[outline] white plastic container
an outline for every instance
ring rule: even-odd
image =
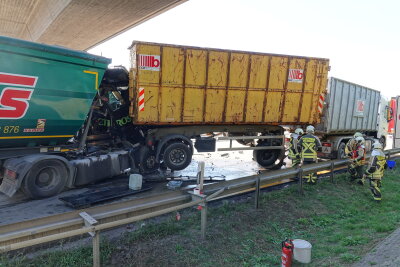
[[[138,174],[131,174],[129,177],[129,188],[133,190],[140,190],[142,187],[142,182],[143,178],[142,175]]]
[[[308,241],[299,239],[295,239],[293,240],[294,248],[294,259],[300,262],[301,263],[306,263],[306,264],[311,262],[311,255],[312,245]]]

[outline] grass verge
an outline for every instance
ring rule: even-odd
[[[200,215],[198,211],[187,210],[182,213],[182,220],[176,223],[174,214],[161,223],[147,225],[134,232],[125,234],[120,240],[111,242],[104,239],[101,245],[103,266],[280,266],[280,242],[286,238],[297,238],[309,240],[313,246],[312,263],[306,266],[348,266],[357,261],[380,241],[400,226],[400,193],[400,170],[386,171],[382,187],[383,203],[374,203],[367,185],[361,186],[349,182],[346,175],[337,176],[333,184],[328,180],[321,181],[315,186],[306,186],[304,196],[299,195],[295,186],[261,195],[260,210],[254,210],[252,198],[241,201],[224,201],[221,205],[209,208],[207,237],[205,241],[200,240]],[[0,266],[91,266],[91,247],[83,247],[72,250],[53,252],[31,259],[21,257],[8,258],[4,255],[0,259]],[[303,266],[297,263],[292,266]]]

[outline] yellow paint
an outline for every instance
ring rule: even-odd
[[[162,101],[159,102],[158,110],[160,110],[160,120],[164,122],[173,122],[180,121],[181,117],[183,90],[182,86],[183,82],[184,56],[184,50],[180,48],[168,47],[164,47],[163,52],[163,63],[165,62],[170,64],[163,64],[162,68],[161,85],[162,83],[161,91]]]
[[[38,138],[64,138],[73,137],[73,135],[55,135],[51,136],[16,136],[4,137],[0,137],[0,139],[21,139]]]
[[[138,42],[131,48],[132,62],[130,88],[130,96],[132,103],[130,113],[135,124],[178,124],[230,123],[247,124],[260,123],[285,124],[306,124],[319,122],[320,118],[317,109],[319,95],[325,91],[328,71],[329,61],[325,59],[221,50]],[[161,67],[157,70],[146,70],[138,68],[138,58],[139,54],[161,56]],[[288,82],[289,69],[300,69],[304,71],[304,79],[300,82]],[[140,87],[145,88],[145,111],[138,111],[138,91]]]
[[[98,90],[98,72],[91,71],[85,70],[82,72],[95,75],[95,90]]]

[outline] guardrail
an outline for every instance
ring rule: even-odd
[[[205,237],[207,218],[207,202],[248,192],[255,191],[255,208],[259,207],[259,194],[261,188],[293,181],[293,178],[301,178],[303,174],[321,171],[330,170],[330,177],[333,182],[335,168],[347,166],[348,160],[334,160],[302,166],[302,168],[293,168],[267,172],[260,174],[216,183],[204,186],[202,195],[196,195],[188,191],[172,191],[149,197],[129,200],[85,209],[7,225],[0,226],[0,252],[6,252],[54,241],[89,233],[93,238],[93,266],[100,266],[100,254],[99,231],[105,230],[180,210],[198,205],[202,207],[201,212],[201,237]],[[384,151],[390,157],[398,157],[400,153],[400,148]],[[303,179],[299,179],[299,191],[302,192]]]

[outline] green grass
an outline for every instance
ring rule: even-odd
[[[306,266],[348,266],[357,261],[381,240],[400,226],[400,173],[398,169],[394,171],[387,171],[384,178],[382,191],[383,197],[382,203],[375,203],[369,191],[368,185],[360,186],[349,182],[346,175],[337,176],[333,185],[328,179],[321,181],[315,186],[306,186],[303,196],[298,193],[298,188],[294,186],[261,195],[259,211],[253,209],[253,200],[243,201],[235,204],[225,201],[218,207],[209,207],[207,237],[206,241],[200,240],[200,212],[191,209],[181,212],[182,220],[176,223],[174,214],[159,224],[150,223],[136,231],[127,234],[117,242],[102,241],[102,263],[106,266],[273,266],[279,266],[281,249],[280,244],[286,238],[298,238],[310,241],[313,245],[312,256],[312,263]],[[72,250],[54,252],[29,260],[22,257],[0,258],[0,266],[91,266],[91,247],[85,247]],[[296,262],[293,266],[304,266]]]

